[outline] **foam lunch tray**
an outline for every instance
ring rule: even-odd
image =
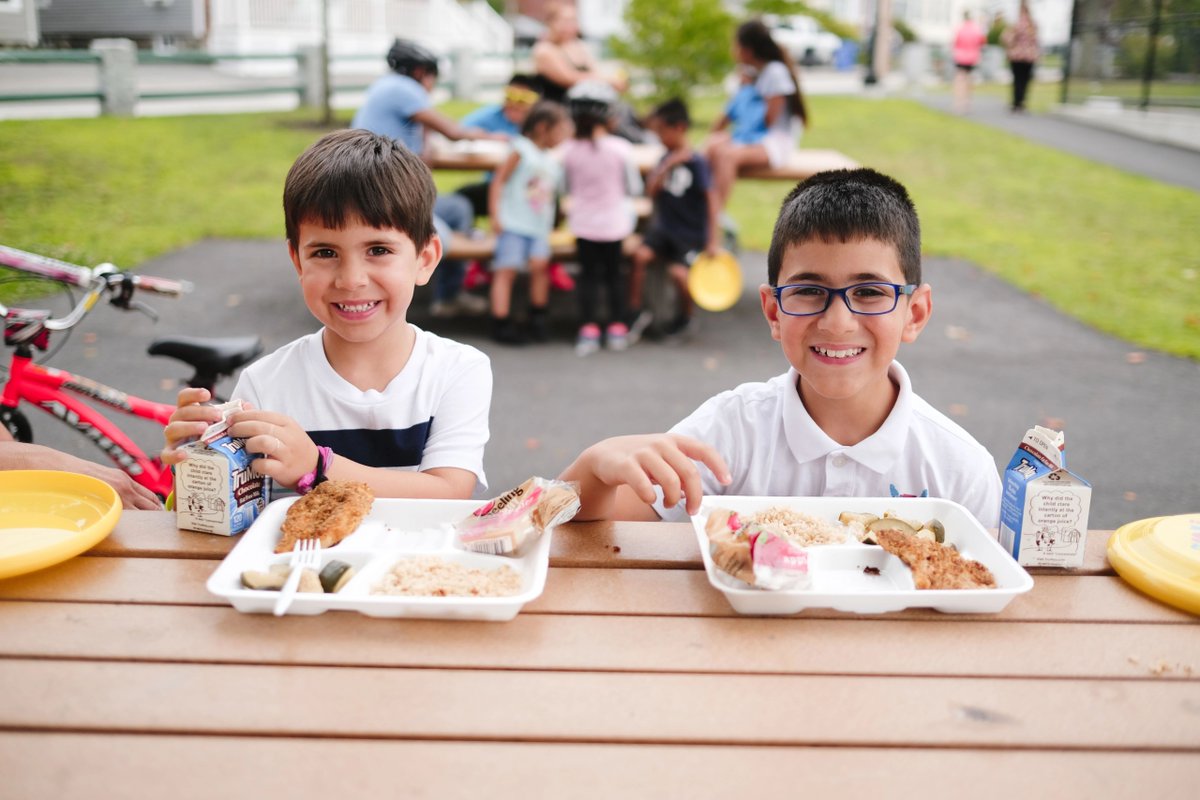
[[[692,521],[711,586],[724,594],[736,612],[748,615],[791,615],[809,608],[827,608],[861,614],[877,614],[927,606],[946,613],[994,613],[1000,611],[1017,595],[1031,590],[1032,578],[998,543],[963,506],[948,500],[933,498],[871,498],[714,496],[706,499]],[[916,590],[909,568],[898,558],[878,546],[859,543],[819,545],[808,547],[811,588],[799,590],[769,590],[752,586],[720,570],[712,561],[705,527],[709,514],[718,509],[731,509],[744,518],[778,505],[835,523],[843,511],[881,515],[890,510],[903,519],[922,523],[936,517],[945,527],[945,543],[953,544],[964,557],[981,562],[993,573],[998,587],[990,589],[954,590]]]
[[[355,532],[334,546],[321,550],[321,567],[334,559],[350,564],[357,572],[338,593],[297,593],[288,615],[316,615],[332,610],[355,611],[369,616],[502,621],[514,618],[525,604],[542,594],[548,570],[552,529],[547,529],[537,541],[525,547],[518,557],[486,555],[467,551],[455,546],[453,525],[481,506],[480,500],[375,499],[370,512]],[[521,577],[521,591],[516,595],[501,597],[450,597],[373,595],[372,590],[398,560],[418,556],[434,556],[471,568],[490,570],[507,564]],[[272,614],[278,591],[245,589],[240,580],[245,570],[267,571],[272,564],[289,562],[291,553],[274,554],[287,508],[299,498],[292,497],[271,502],[209,579],[206,587],[212,593],[229,601],[239,612]]]

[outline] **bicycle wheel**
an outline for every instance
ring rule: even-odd
[[[18,442],[31,443],[33,438],[31,425],[23,412],[16,408],[0,407],[0,423]]]

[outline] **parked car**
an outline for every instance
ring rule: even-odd
[[[828,65],[834,62],[835,55],[842,44],[842,38],[824,29],[816,19],[802,15],[786,16],[764,15],[763,20],[777,43],[786,50],[795,62],[804,65]]]

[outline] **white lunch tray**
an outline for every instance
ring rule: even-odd
[[[964,507],[952,501],[935,498],[880,498],[715,496],[704,499],[698,514],[691,516],[710,584],[723,593],[736,612],[747,615],[791,615],[815,606],[862,614],[886,613],[913,607],[930,607],[947,613],[992,613],[1000,611],[1017,595],[1031,590],[1033,578],[1013,559]],[[916,590],[908,567],[900,559],[877,546],[857,543],[808,547],[811,587],[803,590],[767,590],[754,587],[718,569],[711,558],[705,523],[713,509],[730,509],[745,517],[775,506],[781,506],[834,522],[843,511],[881,515],[889,510],[904,519],[923,523],[934,517],[944,523],[946,544],[954,544],[962,556],[981,562],[994,574],[998,588],[966,590]],[[867,566],[880,570],[878,576],[864,573]]]
[[[500,621],[513,619],[524,605],[541,595],[547,576],[552,529],[547,529],[540,538],[519,557],[484,555],[463,550],[454,544],[453,524],[481,506],[481,500],[376,499],[367,517],[354,532],[337,545],[321,551],[321,566],[332,560],[341,560],[355,567],[356,575],[338,593],[297,593],[288,615],[317,615],[329,610],[353,610],[369,616]],[[518,594],[504,597],[444,597],[371,595],[371,590],[396,561],[405,557],[433,555],[470,568],[495,569],[506,564],[521,576],[522,588]],[[291,554],[274,554],[287,508],[299,498],[291,497],[270,503],[206,582],[210,593],[226,599],[239,611],[249,613],[272,613],[279,592],[243,588],[240,575],[247,570],[266,571],[272,563],[288,563]]]

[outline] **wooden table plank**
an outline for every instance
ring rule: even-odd
[[[0,685],[22,687],[0,706],[0,729],[349,737],[633,743],[933,747],[1033,747],[1059,749],[1149,749],[1200,752],[1200,682],[1018,680],[866,677],[852,682],[841,677],[683,675],[516,671],[373,669],[156,664],[0,659]]]
[[[240,614],[230,609],[194,606],[115,605],[8,601],[0,604],[0,656],[244,663],[514,669],[876,675],[916,675],[1105,678],[1148,678],[1156,667],[1169,667],[1168,678],[1200,677],[1200,628],[1197,623],[1149,625],[1128,624],[1012,623],[987,624],[953,619],[923,621],[525,615],[507,623],[377,620],[342,611],[311,618]]]
[[[694,800],[729,800],[746,796],[749,786],[758,794],[794,797],[799,789],[815,797],[919,797],[923,800],[1002,800],[1070,797],[1105,798],[1152,797],[1156,800],[1192,800],[1200,774],[1200,760],[1192,754],[1061,752],[860,748],[750,748],[746,747],[428,742],[153,735],[0,733],[0,771],[12,796],[30,800],[94,797],[99,786],[127,800],[209,800],[214,797],[288,797],[297,800],[348,796],[433,797],[448,800],[567,797],[577,800],[682,796]]]
[[[39,572],[0,581],[0,599],[15,600],[205,605],[224,607],[227,602],[205,591],[205,583],[216,567],[215,561],[192,559],[112,558],[78,558]],[[552,569],[543,596],[526,606],[522,614],[597,614],[737,617],[722,595],[709,585],[706,574],[693,570],[641,569]],[[960,617],[990,621],[1050,621],[1166,623],[1191,621],[1196,618],[1139,593],[1119,578],[1100,576],[1083,578],[1055,575],[1038,576],[1033,591],[1012,601],[1001,614]],[[945,619],[945,615],[929,609],[913,609],[874,617],[878,619]],[[810,609],[797,618],[856,619],[860,616],[828,609]]]
[[[569,523],[556,530],[551,557],[551,565],[566,567],[618,567],[652,569],[703,569],[702,562],[693,528],[687,523],[639,522]],[[125,512],[113,533],[87,554],[97,556],[222,559],[237,542],[237,538],[176,530],[173,512]],[[1084,567],[1079,570],[1029,570],[1036,576],[1040,574],[1113,574],[1104,553],[1110,531],[1093,531],[1088,535]]]

